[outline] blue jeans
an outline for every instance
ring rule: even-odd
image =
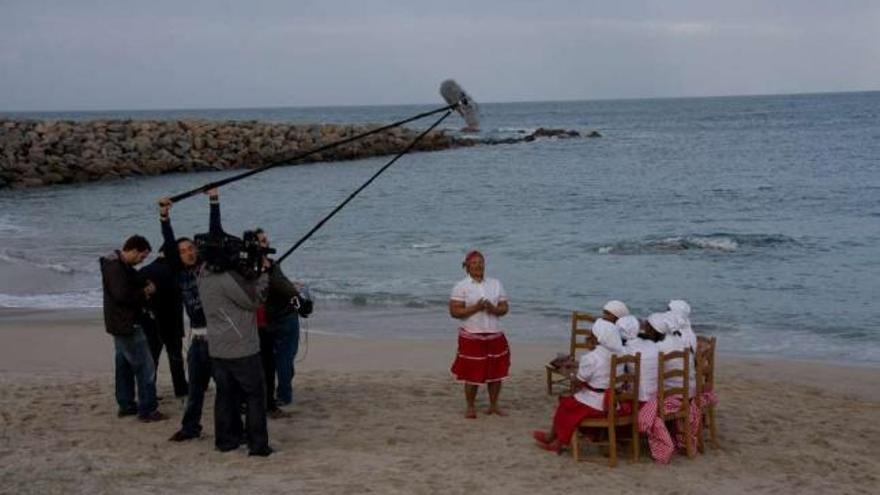
[[[120,411],[136,411],[140,417],[146,417],[158,408],[156,396],[155,381],[155,369],[153,360],[147,340],[142,328],[137,324],[133,333],[129,335],[114,335],[115,357],[115,386],[116,398]],[[137,387],[137,400],[135,400],[135,383]]]
[[[181,431],[190,436],[199,436],[202,429],[200,422],[204,403],[204,397],[212,375],[212,367],[207,338],[194,336],[187,353],[187,364],[189,375],[188,392],[184,414],[182,420]]]
[[[294,360],[298,350],[300,332],[298,316],[295,312],[270,324],[270,331],[275,332],[276,337],[275,341],[276,367],[278,376],[277,393],[277,398],[280,405],[290,404],[293,399],[292,383],[295,373]]]

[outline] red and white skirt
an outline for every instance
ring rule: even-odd
[[[471,384],[480,384],[499,381],[507,379],[510,365],[510,349],[506,338],[503,332],[483,334],[471,333],[459,327],[458,346],[457,354],[450,370],[458,380]]]

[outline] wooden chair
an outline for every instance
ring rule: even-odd
[[[699,336],[695,360],[696,374],[696,399],[702,415],[701,422],[701,430],[698,434],[698,448],[701,453],[705,451],[704,438],[704,429],[708,430],[713,448],[719,449],[714,404],[710,404],[704,409],[700,402],[703,392],[714,391],[714,373],[716,338]]]
[[[617,427],[630,426],[631,462],[638,462],[640,453],[640,446],[638,424],[638,408],[640,365],[640,352],[632,356],[623,356],[613,355],[611,361],[608,409],[606,418],[588,418],[583,420],[573,434],[570,445],[575,462],[580,460],[580,428],[607,428],[607,441],[593,442],[599,445],[609,445],[609,467],[615,467],[617,463],[617,444],[616,431]],[[630,413],[622,416],[618,416],[618,406],[629,403]]]
[[[572,312],[569,358],[573,360],[576,359],[576,353],[578,349],[588,349],[586,341],[591,333],[591,328],[592,324],[597,318],[591,314],[586,312],[576,312]],[[568,383],[568,390],[571,391],[571,381],[568,373],[569,369],[557,367],[553,361],[545,365],[547,388],[548,395],[552,395],[554,384]],[[558,374],[558,378],[553,377]]]
[[[657,391],[658,409],[658,416],[665,422],[679,420],[683,422],[687,456],[690,458],[694,457],[695,453],[690,441],[690,430],[689,409],[690,405],[689,394],[689,377],[690,349],[658,354],[658,387]],[[675,395],[682,396],[681,405],[678,410],[667,413],[664,406],[666,398]],[[680,378],[683,385],[676,387],[669,387],[665,381],[674,378]],[[671,367],[672,361],[681,359],[682,363],[681,367]]]

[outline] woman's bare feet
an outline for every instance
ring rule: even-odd
[[[497,406],[490,406],[484,413],[488,415],[495,414],[499,416],[504,417],[508,416],[508,413]]]
[[[465,413],[464,417],[468,419],[475,419],[477,418],[476,409],[472,407],[468,407]]]

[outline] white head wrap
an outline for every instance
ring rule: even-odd
[[[603,319],[597,319],[592,326],[592,333],[596,336],[598,343],[613,353],[617,353],[622,352],[623,349],[619,331],[616,325]]]
[[[689,323],[686,317],[676,311],[668,311],[663,314],[669,323],[671,332],[680,334],[685,331],[689,324]]]
[[[668,305],[669,310],[677,313],[688,319],[691,312],[691,308],[689,304],[683,300],[671,300]]]
[[[648,316],[648,322],[658,333],[666,335],[672,331],[672,325],[668,316],[668,313],[653,313]]]
[[[618,319],[616,323],[620,330],[620,334],[623,339],[630,340],[637,338],[640,328],[639,320],[634,316],[628,315]]]
[[[618,317],[619,318],[624,316],[629,315],[629,311],[626,305],[622,302],[618,300],[611,300],[604,305],[602,309]]]

